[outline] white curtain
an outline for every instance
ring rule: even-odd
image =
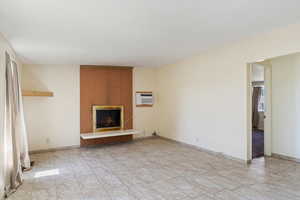
[[[6,54],[6,71],[5,75],[6,81],[5,106],[4,146],[5,166],[5,191],[7,196],[16,189],[22,182],[22,168],[30,168],[30,162],[28,150],[27,135],[24,120],[23,108],[21,91],[19,79],[19,73],[18,67],[16,63],[10,59],[10,55]]]

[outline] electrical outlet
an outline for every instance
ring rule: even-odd
[[[50,139],[48,138],[46,138],[46,143],[49,144],[50,143]]]

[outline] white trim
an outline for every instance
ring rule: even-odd
[[[273,153],[272,152],[272,157],[279,159],[281,159],[295,162],[300,163],[300,159],[298,158],[287,156],[279,154]]]
[[[247,148],[247,160],[252,160],[252,68],[253,64],[252,63],[248,63],[247,66],[247,86],[246,84],[247,90],[247,138],[246,142]]]
[[[67,146],[59,147],[44,149],[33,150],[29,151],[30,156],[32,154],[44,153],[51,152],[66,150],[76,149],[80,148],[80,145],[74,145],[72,146]]]
[[[245,160],[238,158],[222,153],[211,150],[190,144],[185,143],[174,139],[158,135],[157,136],[153,136],[153,137],[157,137],[171,142],[176,143],[180,145],[186,146],[190,148],[192,148],[199,151],[205,152],[212,155],[216,156],[220,156],[226,159],[232,160],[246,165],[251,163],[251,161],[249,160]]]
[[[265,90],[264,88],[265,96],[264,94],[265,102],[265,109],[264,113],[265,117],[264,122],[264,154],[268,156],[271,156],[272,154],[272,68],[271,64],[267,61],[263,63],[264,68]]]

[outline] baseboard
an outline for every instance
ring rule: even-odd
[[[163,136],[158,135],[155,137],[158,137],[162,139],[177,143],[178,144],[193,148],[197,150],[202,151],[208,153],[212,155],[218,156],[222,156],[223,157],[231,160],[236,161],[243,164],[249,164],[252,162],[250,161],[249,163],[249,160],[245,160],[238,158],[222,153],[210,150],[208,150],[208,149],[193,145],[189,144],[183,142],[168,138]]]
[[[133,139],[135,140],[139,140],[143,139],[152,138],[156,136],[150,135],[144,135],[142,136],[134,136]]]
[[[292,161],[299,163],[300,163],[300,159],[298,158],[287,156],[279,154],[273,153],[272,152],[272,157],[285,160]]]
[[[35,150],[29,151],[29,154],[35,154],[42,153],[53,152],[65,150],[77,149],[80,148],[80,145],[75,145],[71,146],[60,147],[45,149]]]
[[[252,162],[252,160],[246,160],[246,164],[250,165]]]
[[[69,146],[61,147],[53,148],[45,149],[35,150],[29,151],[29,154],[35,154],[42,153],[53,152],[65,150],[68,150],[81,148],[80,145],[72,145],[74,146]],[[146,135],[147,136],[137,137],[132,140],[141,140],[149,138],[156,137],[151,135],[150,136]],[[100,145],[96,145],[94,146],[98,146]],[[1,197],[0,199],[1,200]]]

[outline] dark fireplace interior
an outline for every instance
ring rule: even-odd
[[[96,128],[116,128],[121,127],[121,109],[111,109],[107,110],[96,110]]]

